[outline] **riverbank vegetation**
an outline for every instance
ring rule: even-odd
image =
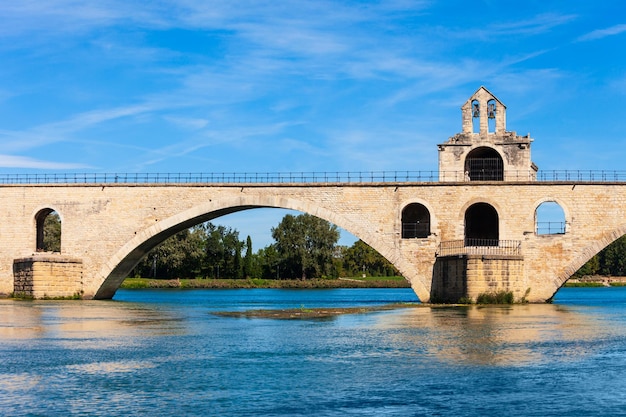
[[[390,276],[388,277],[344,278],[333,279],[329,278],[304,280],[298,279],[256,279],[252,278],[242,279],[162,279],[140,278],[127,278],[120,288],[129,289],[166,288],[197,289],[203,288],[210,289],[246,289],[259,288],[294,289],[301,288],[316,289],[339,288],[406,288],[411,287],[403,276]]]
[[[626,276],[626,235],[619,238],[611,244],[606,247],[593,257],[575,273],[574,278],[580,278],[587,276],[592,276],[619,277]]]

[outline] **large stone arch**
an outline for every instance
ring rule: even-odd
[[[311,203],[285,197],[248,195],[240,197],[209,201],[160,221],[138,233],[118,250],[102,267],[97,276],[101,283],[94,296],[97,299],[107,299],[113,296],[125,278],[146,253],[169,237],[191,226],[229,214],[245,210],[257,208],[279,208],[296,210],[322,218],[342,228],[360,238],[387,259],[403,273],[410,273],[412,266],[402,260],[400,255],[390,250],[390,246],[381,241],[372,233],[364,230],[346,217],[319,206],[311,205]],[[411,283],[414,289],[420,299],[428,299],[429,293],[423,283]]]
[[[562,272],[557,277],[557,290],[577,271],[588,261],[602,250],[615,241],[626,234],[626,224],[616,229],[603,233],[600,238],[594,241],[581,250],[579,255],[563,268]]]

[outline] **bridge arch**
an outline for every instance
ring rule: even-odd
[[[469,181],[504,181],[504,165],[503,158],[497,150],[491,147],[485,146],[480,146],[471,150],[466,157],[464,171],[469,177]]]
[[[326,220],[357,236],[387,259],[402,272],[410,271],[410,265],[401,259],[399,254],[390,250],[389,245],[382,242],[371,232],[365,231],[351,220],[322,207],[310,205],[311,203],[284,197],[279,198],[254,195],[247,195],[236,198],[228,198],[204,203],[162,220],[155,224],[139,232],[118,250],[104,265],[97,276],[102,280],[93,298],[102,299],[111,298],[122,283],[124,279],[142,258],[148,252],[169,237],[194,225],[229,214],[245,210],[257,208],[280,208],[296,210],[307,213]],[[412,286],[420,299],[429,299],[429,292],[423,284],[411,282]]]
[[[588,245],[579,252],[582,254],[577,257],[558,274],[555,284],[556,288],[553,296],[565,283],[576,272],[589,260],[609,245],[626,234],[626,225],[622,225],[622,226],[614,230],[603,233],[600,238]]]

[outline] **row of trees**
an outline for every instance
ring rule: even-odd
[[[615,276],[626,276],[626,234],[615,241],[593,257],[577,271],[576,276],[594,275]]]
[[[271,230],[274,243],[254,253],[251,238],[248,236],[245,242],[240,240],[238,231],[227,227],[214,225],[209,222],[201,224],[176,234],[148,253],[132,273],[136,276],[162,278],[235,278],[300,279],[330,277],[353,276],[363,273],[378,276],[398,275],[398,271],[383,257],[362,241],[357,241],[350,247],[338,246],[339,232],[336,226],[322,219],[306,214],[296,216],[286,215],[279,224]]]

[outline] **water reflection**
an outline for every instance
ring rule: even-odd
[[[172,335],[181,335],[186,333],[183,317],[151,306],[128,303],[115,303],[107,301],[33,301],[1,300],[0,305],[0,336],[4,339],[35,339],[50,338],[69,341],[80,339],[85,344],[89,339],[100,339],[105,336],[109,343],[115,344],[115,339],[124,339],[126,343],[132,343],[133,338],[144,332]],[[102,341],[98,340],[98,347],[102,347]]]
[[[483,365],[521,365],[527,363],[538,363],[549,360],[571,360],[592,353],[597,344],[610,337],[614,337],[616,332],[624,332],[620,329],[612,329],[607,323],[603,324],[592,315],[579,313],[561,306],[551,305],[515,305],[509,306],[421,307],[399,311],[392,317],[388,317],[381,322],[382,327],[399,325],[402,330],[394,332],[394,336],[402,340],[394,341],[413,345],[415,350],[444,362]]]
[[[115,415],[206,416],[270,415],[274,416],[417,415],[614,415],[625,409],[626,342],[626,288],[597,293],[602,301],[593,300],[593,290],[577,296],[570,291],[568,305],[521,305],[501,307],[415,307],[372,313],[340,316],[330,321],[225,318],[211,314],[216,311],[262,308],[296,308],[301,305],[345,307],[382,305],[396,301],[412,302],[415,296],[398,290],[258,291],[121,292],[122,301],[35,301],[0,300],[0,415],[105,416]],[[535,407],[538,397],[543,399],[540,407]]]
[[[86,374],[99,375],[117,373],[127,373],[134,372],[141,369],[151,368],[156,366],[154,363],[146,361],[118,361],[114,362],[103,362],[69,365],[66,369],[71,372],[76,372]]]

